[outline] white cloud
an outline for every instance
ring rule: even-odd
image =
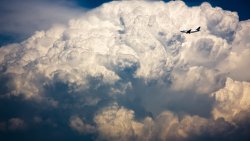
[[[95,131],[103,138],[110,140],[182,140],[207,134],[211,136],[221,133],[227,132],[228,128],[232,125],[235,115],[249,115],[245,111],[249,105],[248,95],[250,77],[248,71],[250,67],[248,62],[249,58],[249,21],[239,21],[236,13],[212,7],[207,3],[194,7],[187,7],[184,2],[178,1],[166,3],[160,2],[153,3],[144,1],[137,2],[125,1],[115,1],[104,5],[89,12],[80,18],[70,20],[68,25],[61,26],[57,25],[48,30],[37,32],[28,39],[21,43],[8,45],[0,48],[0,69],[2,76],[10,77],[6,85],[9,89],[8,96],[22,96],[27,100],[35,99],[41,101],[46,100],[57,108],[69,108],[72,101],[65,103],[65,99],[56,98],[57,91],[49,90],[62,83],[67,87],[57,94],[71,94],[77,105],[75,111],[79,112],[86,110],[92,106],[96,108],[92,111],[97,115],[91,115],[96,124],[96,128],[78,116],[72,116],[69,121],[69,126],[80,133],[91,133]],[[193,34],[182,34],[179,30],[184,29],[195,28],[201,25],[201,31]],[[155,119],[146,114],[139,120],[140,112],[141,108],[146,113],[151,113]],[[237,116],[241,121],[248,116]],[[207,116],[202,116],[202,110],[206,110]],[[111,106],[105,107],[112,102],[118,103]],[[215,98],[209,97],[212,92]],[[213,112],[210,118],[209,112]],[[173,104],[172,100],[178,102]],[[200,108],[202,104],[206,106]]]
[[[113,2],[91,12],[84,17],[75,20],[71,20],[68,26],[64,27],[57,26],[47,31],[38,32],[27,40],[20,44],[12,45],[18,48],[12,51],[12,55],[15,51],[18,56],[12,56],[8,53],[11,47],[4,47],[1,51],[4,57],[1,60],[7,70],[4,73],[12,73],[14,75],[15,96],[22,92],[27,97],[40,94],[42,85],[36,83],[42,81],[46,84],[50,80],[66,82],[75,90],[85,89],[89,87],[89,77],[99,80],[106,84],[112,84],[119,80],[118,72],[127,69],[134,69],[135,74],[130,74],[136,78],[142,78],[148,81],[163,78],[170,75],[177,75],[176,70],[187,64],[187,68],[181,69],[185,75],[190,73],[186,71],[193,66],[202,65],[210,67],[215,66],[215,62],[219,61],[227,52],[227,43],[223,42],[223,39],[211,35],[205,31],[207,22],[202,16],[202,10],[197,8],[189,8],[185,6],[183,2],[172,2],[168,4],[160,3],[154,3],[155,7],[150,9],[152,3],[143,2],[144,4],[138,8],[139,2],[133,6],[128,2]],[[201,13],[198,17],[204,20],[204,32],[198,33],[199,38],[194,38],[186,36],[180,35],[178,29],[183,26],[183,22],[179,22],[180,18],[184,20],[194,13]],[[179,13],[174,10],[177,6],[182,9]],[[170,18],[175,25],[165,21]],[[108,8],[110,4],[114,7],[112,11]],[[216,12],[216,10],[208,6],[209,10]],[[195,58],[199,58],[198,63],[193,57],[197,54]],[[119,8],[122,5],[129,9]],[[143,8],[147,8],[151,10],[143,11]],[[208,85],[216,85],[214,81]],[[173,13],[177,13],[175,17],[171,16]],[[186,50],[192,47],[194,51]],[[183,85],[185,90],[189,85]],[[208,77],[217,77],[212,74]],[[192,20],[198,22],[199,18]],[[207,79],[200,76],[205,81]],[[207,85],[199,88],[203,89]],[[197,25],[196,22],[191,25]],[[209,61],[205,60],[209,57]],[[159,16],[165,13],[164,16]],[[174,72],[169,74],[172,70]],[[25,77],[25,83],[23,82]]]
[[[235,38],[231,45],[232,49],[230,53],[225,60],[221,62],[221,68],[228,72],[229,73],[228,75],[234,79],[244,81],[248,81],[250,80],[250,76],[248,72],[248,70],[250,67],[249,63],[248,62],[250,54],[250,41],[247,39],[249,39],[250,25],[250,21],[248,20],[246,21],[241,21],[238,25],[238,27],[236,31]]]
[[[205,67],[201,67],[196,66],[187,68],[188,70],[185,72],[180,72],[176,71],[176,73],[173,73],[173,83],[172,88],[177,91],[194,91],[197,93],[208,93],[213,91],[219,87],[221,86],[219,79],[218,81],[219,76],[219,72],[218,72],[215,70],[211,70]]]
[[[102,138],[106,138],[109,140],[118,140],[125,141],[130,140],[139,136],[143,126],[141,123],[134,121],[134,111],[126,109],[122,107],[120,107],[116,104],[113,105],[104,109],[99,113],[97,115],[95,118],[95,122],[96,122],[98,130]]]
[[[121,107],[116,104],[112,105],[103,109],[96,115],[95,120],[100,135],[99,138],[101,140],[118,140],[127,141],[131,140],[146,141],[150,141],[157,140],[161,141],[170,140],[185,140],[192,139],[192,137],[198,137],[204,134],[211,135],[217,135],[225,133],[228,129],[227,125],[228,123],[221,121],[210,119],[203,118],[198,116],[193,116],[187,115],[183,116],[179,116],[169,111],[165,111],[161,113],[153,119],[150,117],[146,117],[141,121],[136,120],[134,115],[134,111]]]
[[[233,40],[235,31],[237,28],[239,22],[239,18],[236,12],[226,11],[222,10],[221,8],[217,7],[213,9],[211,7],[208,3],[203,3],[201,6],[202,13],[203,13],[207,21],[207,27],[210,32],[215,35],[223,38],[229,41]]]
[[[238,113],[239,115],[241,111],[242,112],[249,110],[250,106],[250,102],[249,104],[250,98],[250,83],[248,82],[243,82],[235,81],[229,78],[228,77],[224,88],[221,89],[212,94],[215,98],[215,105],[213,109],[213,115],[215,119],[219,118],[223,118],[228,121],[232,121],[236,116]]]
[[[83,134],[95,132],[95,127],[94,127],[91,125],[84,123],[84,121],[78,116],[72,116],[69,121],[69,126],[73,129],[80,133],[84,133]]]
[[[65,1],[67,0],[59,1],[57,0],[53,1],[43,0],[45,1],[37,0],[26,0],[22,1],[14,0],[1,0],[0,13],[1,18],[0,25],[0,32],[4,35],[13,34],[17,36],[22,36],[19,38],[23,39],[31,35],[38,30],[48,29],[54,24],[64,24],[68,22],[72,18],[77,17],[84,13],[84,9],[77,7],[73,2]],[[12,11],[10,12],[4,12],[6,11]]]

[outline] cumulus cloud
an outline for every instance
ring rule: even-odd
[[[140,133],[142,129],[140,129],[144,126],[141,123],[134,121],[134,112],[131,110],[126,109],[122,107],[121,108],[116,104],[102,110],[95,118],[95,122],[97,123],[98,129],[98,130],[103,138],[107,138],[109,140],[119,140],[123,141],[132,140],[136,138]]]
[[[78,116],[72,116],[69,121],[69,126],[73,129],[80,133],[84,133],[83,134],[94,132],[95,128],[92,126],[83,122],[83,120]]]
[[[249,40],[246,38],[249,38],[249,25],[250,21],[248,20],[246,21],[241,21],[238,25],[236,30],[235,39],[234,39],[232,44],[231,45],[232,49],[230,53],[227,57],[222,63],[221,61],[221,68],[222,68],[228,71],[230,77],[237,80],[245,81],[249,81],[250,79],[249,73],[247,71],[249,67],[249,63],[246,61],[249,59],[249,55],[250,51],[249,48],[250,48],[249,44]]]
[[[213,97],[214,96],[216,101],[215,106],[213,110],[213,114],[214,118],[224,118],[225,120],[232,121],[235,117],[238,114],[243,111],[248,111],[250,106],[249,99],[250,101],[250,95],[249,97],[250,89],[250,83],[246,82],[242,82],[231,80],[233,79],[228,78],[226,82],[226,83],[225,87],[213,93]]]
[[[160,114],[156,117],[154,119],[150,117],[146,117],[140,121],[135,119],[134,111],[121,107],[115,104],[101,110],[96,116],[95,119],[99,133],[100,133],[99,140],[120,140],[127,141],[131,140],[146,141],[150,141],[157,140],[161,141],[168,140],[189,140],[194,137],[198,137],[204,135],[208,137],[212,138],[217,136],[231,131],[234,129],[233,125],[222,120],[208,119],[197,116],[193,116],[187,115],[183,116],[179,116],[169,111],[165,111]]]
[[[56,114],[69,121],[67,126],[80,133],[87,134],[96,134],[96,139],[117,140],[181,140],[198,139],[208,137],[215,140],[219,137],[226,140],[228,135],[237,136],[240,130],[249,130],[249,128],[239,128],[247,122],[249,103],[249,62],[249,21],[239,21],[236,13],[213,7],[207,2],[195,7],[187,7],[183,1],[172,1],[168,3],[140,1],[114,1],[95,9],[76,19],[71,19],[67,25],[56,25],[47,30],[37,32],[28,39],[20,43],[10,44],[0,48],[0,79],[3,84],[0,89],[4,89],[1,99],[15,98],[39,104],[43,103],[54,110],[67,111],[62,114]],[[201,25],[201,31],[194,34],[183,34],[179,31],[183,29],[195,28]]]

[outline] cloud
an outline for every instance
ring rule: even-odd
[[[36,31],[40,30],[49,29],[52,25],[57,24],[64,24],[68,22],[71,18],[77,17],[84,13],[84,9],[80,8],[73,2],[65,1],[67,0],[59,1],[57,0],[52,2],[47,0],[43,1],[39,0],[26,0],[22,1],[14,0],[5,0],[1,1],[0,12],[1,19],[0,24],[0,33],[2,37],[8,37],[13,38],[13,41],[10,40],[10,42],[15,42],[16,37],[17,41],[21,41],[32,35]],[[1,45],[6,43],[1,40]],[[16,36],[14,37],[10,36]]]
[[[85,124],[82,119],[78,116],[73,116],[70,118],[69,125],[70,127],[75,130],[79,132],[80,133],[89,133],[94,132],[95,128],[92,126],[88,124]]]
[[[199,137],[205,135],[213,139],[213,138],[231,131],[235,127],[230,123],[228,123],[223,120],[206,119],[198,116],[194,116],[186,115],[181,117],[169,111],[165,111],[163,112],[153,119],[150,117],[145,117],[143,120],[139,121],[135,119],[134,111],[121,107],[115,104],[101,110],[96,116],[95,119],[99,133],[100,133],[99,140],[115,140],[119,139],[125,141],[131,140],[146,141],[150,141],[157,140],[161,141],[166,140],[189,140],[195,137]]]
[[[230,77],[234,79],[244,81],[244,80],[249,81],[250,79],[249,73],[246,72],[247,68],[249,68],[249,63],[246,62],[247,59],[248,61],[250,51],[249,48],[249,40],[246,39],[249,37],[248,31],[249,33],[249,20],[245,21],[241,21],[238,25],[237,29],[236,30],[235,38],[231,46],[232,48],[231,52],[230,53],[224,61],[220,64],[222,69],[224,69],[228,71]]]
[[[243,82],[235,81],[229,78],[228,78],[226,82],[226,83],[225,87],[213,93],[214,98],[215,96],[216,103],[215,101],[215,106],[213,110],[213,114],[214,118],[221,118],[221,117],[228,121],[232,121],[235,117],[235,116],[241,112],[246,111],[248,110],[250,106],[249,99],[250,84],[247,82]]]
[[[205,17],[206,19],[207,17],[207,27],[210,32],[215,35],[223,38],[229,41],[233,40],[233,38],[235,31],[237,28],[239,20],[238,14],[234,12],[224,11],[220,8],[218,7],[213,10],[211,8],[207,8],[211,6],[210,5],[206,3],[203,3],[201,6],[201,10],[204,11]]]
[[[241,136],[246,137],[245,132],[249,130],[247,119],[249,115],[248,109],[249,105],[248,99],[249,87],[248,61],[249,57],[249,21],[239,21],[236,13],[223,10],[217,7],[213,8],[210,4],[204,2],[201,6],[187,7],[183,1],[173,1],[166,3],[161,2],[133,1],[114,1],[92,10],[77,18],[71,19],[67,25],[54,25],[50,29],[39,31],[23,42],[7,45],[0,48],[0,81],[4,83],[0,88],[3,89],[0,100],[9,100],[15,104],[14,98],[21,102],[32,103],[37,112],[32,117],[37,116],[50,119],[56,122],[60,119],[65,127],[69,127],[84,136],[90,134],[94,136],[91,140],[149,140],[203,140],[207,137],[213,140],[235,138]],[[183,29],[195,28],[201,25],[201,31],[194,34],[183,34],[179,31]],[[0,128],[5,128],[3,123]],[[64,121],[68,121],[66,126]],[[240,134],[241,129],[244,133]]]
[[[10,130],[17,130],[24,129],[26,125],[25,124],[25,123],[22,119],[18,118],[11,118],[10,120],[9,118],[8,125],[9,123],[8,128]]]
[[[102,110],[95,118],[95,122],[97,123],[98,129],[102,137],[106,138],[109,140],[119,140],[117,139],[124,141],[131,140],[137,136],[138,136],[143,125],[141,123],[134,121],[134,112],[131,110],[126,109],[122,107],[121,108],[116,104]]]

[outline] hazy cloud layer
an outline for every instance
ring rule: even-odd
[[[40,31],[21,43],[7,45],[0,48],[0,79],[3,83],[1,87],[1,100],[16,105],[25,103],[30,111],[34,108],[36,112],[29,112],[24,118],[32,117],[35,121],[27,123],[32,130],[32,125],[40,126],[51,125],[47,128],[59,129],[65,131],[69,128],[83,136],[92,140],[133,140],[150,141],[157,140],[161,141],[166,140],[217,140],[238,139],[247,140],[250,127],[249,120],[249,110],[250,77],[248,71],[250,66],[248,62],[250,54],[249,37],[250,21],[239,21],[236,13],[212,7],[207,2],[197,7],[187,7],[183,1],[173,1],[168,3],[140,1],[115,1],[104,5],[88,12],[82,17],[70,20],[68,25],[55,25],[48,30]],[[12,118],[14,114],[1,108],[6,114],[0,123],[0,131],[5,128],[5,122]],[[193,34],[181,34],[180,30],[199,27],[201,25],[201,32]],[[12,109],[19,109],[19,106]]]
[[[78,7],[72,2],[65,0],[55,0],[51,1],[47,0],[21,0],[23,1],[15,0],[2,0],[0,3],[0,14],[1,18],[0,23],[0,32],[1,38],[11,38],[19,40],[27,39],[30,36],[36,31],[40,30],[49,29],[52,25],[57,24],[65,24],[71,19],[79,16],[84,13],[84,9]],[[5,44],[5,40],[0,40],[0,45]],[[12,40],[8,42],[13,42]]]

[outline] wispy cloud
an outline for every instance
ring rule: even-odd
[[[53,1],[45,0],[44,1],[40,0],[25,0],[21,1],[17,0],[2,0],[0,3],[0,14],[1,18],[0,23],[0,32],[1,36],[5,37],[5,38],[13,36],[19,39],[24,39],[32,35],[35,31],[40,30],[48,29],[55,24],[67,24],[68,20],[81,15],[84,13],[84,9],[79,7],[72,2],[65,0],[61,1],[57,0]]]

